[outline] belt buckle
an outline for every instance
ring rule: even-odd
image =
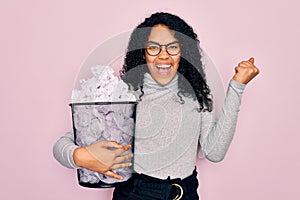
[[[174,186],[180,190],[180,194],[177,194],[173,200],[180,200],[182,198],[184,191],[183,193],[183,188],[178,184],[175,183],[171,185]]]

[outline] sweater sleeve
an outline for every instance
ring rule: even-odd
[[[207,159],[213,162],[219,162],[223,160],[233,138],[236,127],[238,116],[239,109],[241,102],[242,94],[244,90],[246,85],[237,82],[233,80],[231,80],[228,88],[222,109],[221,113],[218,120],[215,118],[215,114],[212,112],[202,112],[201,123],[200,137],[199,142],[200,142],[201,150],[204,154]]]
[[[75,169],[79,169],[81,167],[76,166],[73,159],[73,154],[75,149],[79,147],[74,143],[74,135],[72,132],[68,132],[63,136],[54,144],[53,149],[53,154],[56,160],[64,166],[66,167]]]

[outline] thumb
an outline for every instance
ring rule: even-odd
[[[247,61],[250,61],[253,65],[254,63],[254,58],[252,57]]]

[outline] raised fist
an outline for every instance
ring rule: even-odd
[[[247,84],[250,81],[257,75],[259,74],[259,70],[254,64],[254,58],[252,57],[247,61],[243,61],[239,63],[237,67],[235,67],[235,72],[236,72],[232,79],[238,82],[243,84]]]

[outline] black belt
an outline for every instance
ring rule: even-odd
[[[195,169],[193,173],[193,174],[183,179],[178,178],[176,179],[170,179],[170,177],[169,176],[166,180],[156,178],[143,174],[133,174],[134,186],[133,191],[141,196],[150,197],[153,199],[161,199],[162,196],[165,199],[179,200],[183,197],[184,193],[184,188],[189,186],[188,185],[188,181],[191,179],[195,178],[195,177],[197,173]]]

